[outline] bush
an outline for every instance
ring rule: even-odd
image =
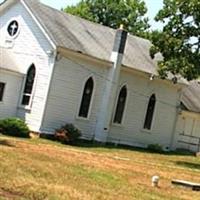
[[[16,118],[6,118],[8,119],[0,120],[0,132],[5,135],[20,137],[28,138],[29,137],[29,133],[30,131],[28,127],[24,121],[20,119]]]
[[[74,143],[81,135],[81,131],[78,129],[72,124],[65,124],[65,125],[60,128],[61,129],[56,129],[54,137],[55,137],[55,139],[63,143]]]
[[[158,153],[162,153],[163,151],[163,149],[161,145],[157,144],[149,144],[151,145],[147,145],[149,146],[147,147],[150,151]]]

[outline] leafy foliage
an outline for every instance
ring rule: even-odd
[[[72,143],[76,141],[81,135],[81,131],[78,129],[72,124],[65,124],[65,125],[55,131],[55,139],[63,143]]]
[[[123,24],[125,29],[129,32],[135,35],[145,37],[147,33],[148,28],[150,27],[148,23],[148,18],[144,17],[147,11],[144,1],[140,0],[81,0],[77,5],[73,6],[69,6],[64,9],[65,12],[73,14],[94,22],[117,29],[122,24]]]
[[[158,52],[162,53],[164,59],[158,63],[159,65],[159,72],[162,78],[165,78],[169,72],[175,75],[179,74],[189,80],[195,79],[199,77],[200,73],[200,0],[164,0],[164,5],[155,18],[156,20],[164,23],[164,27],[162,32],[158,32],[153,34],[151,38],[154,46],[151,49],[150,53],[152,57]]]
[[[30,131],[28,127],[23,120],[16,118],[6,118],[8,119],[0,120],[0,132],[3,134],[11,136],[22,137],[27,138],[29,137],[29,133]]]

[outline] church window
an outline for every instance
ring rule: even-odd
[[[3,97],[5,85],[5,83],[1,82],[0,83],[0,102],[3,101]]]
[[[9,36],[13,37],[16,36],[19,30],[19,25],[17,21],[15,20],[12,21],[8,24],[7,31],[9,35]]]
[[[24,88],[22,100],[21,104],[25,106],[29,106],[30,104],[31,99],[33,90],[34,80],[35,82],[36,69],[33,63],[28,70],[25,83]]]
[[[121,89],[118,97],[117,104],[116,108],[113,122],[119,124],[123,123],[122,122],[123,115],[125,107],[127,95],[127,90],[126,86],[123,86]]]
[[[92,97],[94,86],[94,82],[92,77],[91,77],[86,81],[85,86],[83,92],[82,98],[81,102],[78,116],[80,117],[87,118],[88,118],[88,115],[90,107]]]
[[[149,101],[147,109],[146,114],[144,125],[144,129],[148,129],[149,130],[151,129],[153,117],[155,108],[156,101],[156,97],[154,93],[150,98]]]

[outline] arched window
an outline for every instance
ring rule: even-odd
[[[144,129],[146,129],[150,130],[151,128],[153,118],[155,107],[156,101],[156,97],[154,93],[150,98],[149,101],[146,114],[144,125]]]
[[[22,100],[21,104],[25,106],[30,105],[30,101],[31,99],[32,93],[35,77],[36,71],[36,69],[33,63],[28,70],[25,83],[24,88]]]
[[[86,81],[83,93],[81,102],[78,116],[80,117],[87,118],[88,116],[90,105],[92,97],[94,86],[94,82],[92,77],[91,77]]]
[[[123,123],[122,122],[123,115],[125,107],[127,95],[127,90],[126,86],[123,86],[120,91],[117,102],[116,111],[115,110],[114,121],[112,122],[119,124]]]

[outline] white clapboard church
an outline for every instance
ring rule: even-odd
[[[104,142],[110,142],[145,147],[149,144],[161,144],[166,150],[176,148],[177,142],[175,141],[177,132],[176,124],[178,119],[181,91],[185,84],[179,81],[175,85],[170,79],[162,80],[158,78],[156,70],[156,60],[152,60],[149,55],[149,50],[151,43],[147,40],[127,34],[126,30],[120,29],[116,30],[67,14],[44,5],[36,0],[6,0],[0,7],[0,118],[17,117],[24,119],[32,131],[50,134],[57,128],[66,123],[73,123],[81,130],[85,139],[93,139]]]

